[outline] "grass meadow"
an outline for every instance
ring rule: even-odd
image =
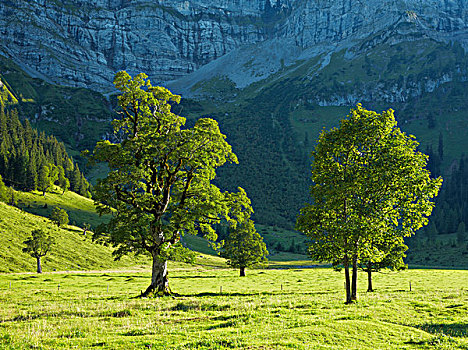
[[[197,266],[171,262],[169,268],[170,284],[175,296],[149,299],[134,298],[149,284],[150,276],[149,270],[137,269],[133,270],[86,272],[51,272],[40,275],[30,273],[0,274],[0,349],[90,349],[94,348],[113,349],[468,349],[468,270],[409,270],[401,272],[375,274],[374,282],[375,292],[366,294],[366,279],[364,274],[359,276],[359,301],[353,305],[344,305],[343,275],[328,268],[300,269],[285,263],[284,268],[247,270],[247,277],[239,278],[237,270],[224,268],[220,258],[199,255]]]

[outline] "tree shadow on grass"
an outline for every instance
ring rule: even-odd
[[[199,275],[190,275],[188,276],[172,276],[169,278],[174,279],[204,279],[213,278],[217,278],[220,276],[211,275],[207,276]]]
[[[248,296],[271,295],[299,295],[297,294],[306,295],[318,295],[335,294],[337,291],[303,291],[305,292],[297,291],[284,291],[277,290],[279,291],[265,291],[259,292],[255,291],[249,292],[207,292],[184,294],[175,294],[175,296],[180,297],[211,297],[220,296],[224,297],[228,296],[229,297],[242,296],[246,297]]]
[[[468,323],[457,323],[443,324],[439,323],[439,324],[426,323],[421,325],[413,326],[416,328],[432,334],[444,334],[448,336],[457,337],[468,337]]]

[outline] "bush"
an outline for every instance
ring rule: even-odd
[[[60,227],[60,226],[67,225],[69,222],[69,217],[66,211],[65,210],[58,207],[55,207],[52,212],[50,218],[55,224]]]

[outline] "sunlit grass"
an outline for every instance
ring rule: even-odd
[[[343,302],[343,275],[327,269],[248,270],[245,278],[238,277],[235,270],[170,263],[170,284],[177,296],[152,299],[133,298],[149,284],[149,272],[54,273],[39,276],[24,274],[0,275],[0,349],[21,349],[35,347],[44,349],[77,348],[137,349],[141,348],[166,349],[386,349],[468,349],[468,292],[464,289],[468,280],[468,271],[418,270],[375,275],[375,293],[365,293],[365,276],[360,276],[359,303],[347,306]],[[411,280],[412,292],[408,291]]]

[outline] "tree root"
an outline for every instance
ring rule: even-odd
[[[169,287],[166,288],[162,290],[157,290],[155,286],[151,284],[152,285],[149,285],[147,289],[138,296],[138,298],[160,297],[169,296],[176,296],[176,294],[171,291]]]

